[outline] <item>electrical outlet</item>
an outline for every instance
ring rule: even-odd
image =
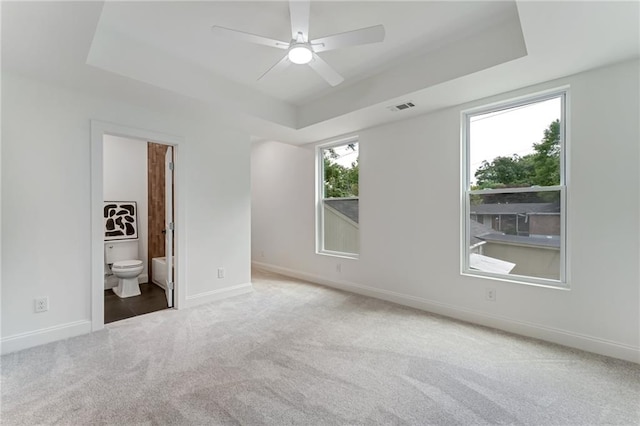
[[[217,270],[217,274],[218,278],[224,278],[225,274],[225,272],[224,268],[220,267]]]
[[[342,264],[338,263],[336,265],[336,271],[339,273],[341,273],[341,265]]]
[[[44,297],[44,298],[35,299],[35,312],[37,313],[44,312],[48,311],[49,307],[49,304],[48,297]]]
[[[260,251],[260,257],[263,258],[265,257],[264,251]]]
[[[493,288],[486,288],[485,293],[486,300],[489,301],[495,302],[496,300],[496,290]]]

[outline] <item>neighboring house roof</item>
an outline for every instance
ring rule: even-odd
[[[478,239],[489,242],[506,243],[530,245],[542,247],[556,248],[560,248],[560,241],[559,236],[543,236],[539,237],[533,236],[522,236],[499,233],[496,232],[477,236]]]
[[[470,210],[472,214],[524,214],[547,213],[560,213],[560,206],[556,203],[507,203],[503,204],[487,204],[471,205]]]
[[[470,222],[470,245],[473,246],[485,240],[477,238],[480,236],[496,232],[489,226],[480,223],[476,221],[471,219]]]
[[[355,198],[351,198],[349,199],[325,199],[325,204],[330,207],[347,217],[355,223],[359,223],[359,199]]]

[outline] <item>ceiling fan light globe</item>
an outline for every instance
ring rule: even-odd
[[[291,48],[288,53],[288,57],[291,62],[295,64],[306,64],[311,61],[313,56],[311,51],[308,47],[304,46],[296,46]]]

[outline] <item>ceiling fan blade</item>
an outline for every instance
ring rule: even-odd
[[[385,30],[383,25],[375,25],[375,26],[354,30],[317,39],[311,41],[312,47],[315,52],[320,52],[345,47],[380,42],[384,40],[385,36]]]
[[[270,68],[261,75],[258,79],[258,81],[262,79],[264,77],[269,73],[275,71],[280,71],[286,68],[290,65],[290,61],[288,59],[288,55],[286,55]]]
[[[264,45],[281,49],[288,49],[289,43],[253,34],[235,30],[219,26],[212,26],[211,29],[214,35],[231,39],[257,44]]]
[[[313,60],[307,64],[317,73],[332,86],[336,86],[343,82],[344,78],[339,74],[321,58],[317,54],[313,53]]]
[[[297,40],[298,33],[302,33],[304,42],[308,41],[309,28],[310,2],[309,0],[290,0],[289,4],[292,33],[292,39]]]

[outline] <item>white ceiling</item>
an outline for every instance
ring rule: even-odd
[[[218,77],[226,78],[288,103],[300,105],[329,92],[331,88],[307,66],[291,66],[283,72],[258,82],[258,77],[281,58],[285,52],[267,47],[214,37],[209,28],[214,24],[288,42],[291,37],[288,2],[263,2],[197,2],[181,3],[117,2],[105,4],[96,32],[113,32],[164,51],[176,58],[204,67]],[[425,50],[443,41],[457,38],[462,31],[472,32],[476,29],[483,29],[515,12],[514,4],[509,2],[446,2],[320,2],[311,3],[310,39],[383,23],[387,32],[384,43],[346,48],[323,53],[322,57],[350,82],[354,82],[368,75],[373,75],[404,56]]]
[[[215,24],[286,41],[290,38],[288,2],[84,2],[2,3],[2,69],[96,93],[122,97],[133,103],[160,105],[167,109],[206,106],[212,112],[229,118],[225,121],[248,130],[256,137],[300,144],[315,141],[567,75],[640,55],[639,2],[541,2],[487,1],[339,2],[316,1],[311,3],[310,34],[311,39],[382,23],[386,28],[385,42],[320,53],[346,80],[332,89],[307,66],[294,66],[257,82],[257,78],[284,55],[282,50],[215,38],[209,28]],[[406,112],[390,112],[386,106],[410,100],[419,106]]]

